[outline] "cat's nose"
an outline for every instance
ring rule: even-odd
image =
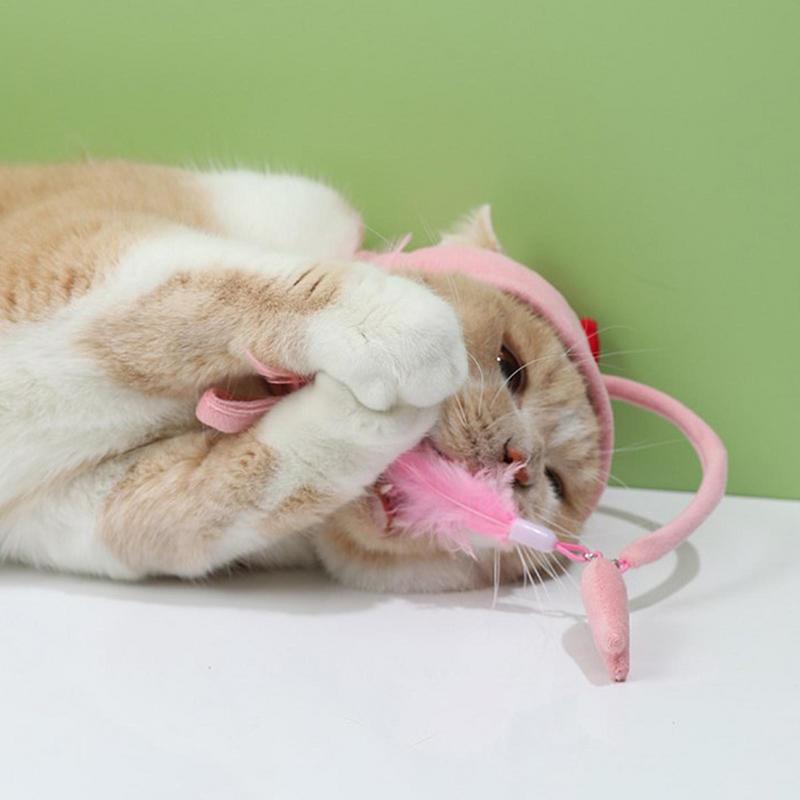
[[[518,485],[526,487],[530,486],[532,482],[528,466],[530,460],[530,456],[511,443],[510,439],[504,444],[503,457],[504,463],[518,465],[514,475],[514,480]]]

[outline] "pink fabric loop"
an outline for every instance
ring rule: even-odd
[[[262,398],[255,400],[236,400],[219,388],[212,388],[205,391],[196,407],[195,413],[198,420],[204,424],[218,431],[229,434],[242,432],[250,427],[276,404],[282,398],[279,396]]]
[[[576,543],[571,543],[559,541],[553,549],[558,552],[573,562],[584,563],[595,558],[603,556],[598,551],[592,551],[584,545]]]
[[[282,394],[251,400],[236,400],[223,390],[214,386],[203,393],[196,407],[195,413],[198,420],[204,424],[223,433],[238,433],[246,430],[254,424],[282,398]],[[287,387],[291,391],[297,390],[309,382],[310,378],[269,366],[260,361],[248,349],[246,356],[254,370],[272,386]]]
[[[636,540],[622,551],[618,559],[632,567],[637,567],[655,560],[672,550],[693,532],[716,507],[724,495],[727,475],[727,457],[724,445],[715,432],[701,419],[688,408],[673,398],[655,389],[624,378],[605,375],[605,384],[611,397],[651,411],[671,422],[685,435],[697,453],[703,472],[703,478],[697,493],[690,504],[680,515],[663,527]]]
[[[261,376],[269,383],[275,385],[284,385],[289,386],[293,389],[297,389],[309,382],[310,378],[296,374],[286,370],[282,370],[265,364],[255,357],[250,350],[246,350],[246,357],[257,373]]]
[[[626,587],[619,570],[615,564],[599,556],[586,567],[581,578],[581,591],[595,645],[603,660],[610,677],[615,681],[624,681],[628,675],[630,662],[629,641],[629,613]]]

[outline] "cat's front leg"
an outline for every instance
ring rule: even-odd
[[[343,382],[365,406],[383,411],[400,402],[423,408],[438,403],[459,389],[467,375],[467,358],[460,324],[452,307],[422,285],[363,263],[320,263],[297,257],[266,254],[190,232],[179,232],[142,245],[121,267],[80,332],[80,343],[112,378],[125,386],[153,395],[189,398],[213,383],[222,383],[253,371],[247,358],[248,351],[269,365],[309,375],[324,371]]]
[[[30,516],[25,522],[30,536],[28,544],[37,543],[38,562],[54,567],[131,577],[158,574],[198,577],[233,561],[264,551],[293,535],[298,535],[362,493],[396,456],[413,446],[433,424],[437,410],[402,406],[385,413],[367,409],[339,382],[321,373],[313,383],[284,399],[252,429],[233,436],[195,432],[159,442],[100,466],[95,472],[77,479],[69,489],[47,500],[46,520],[60,519],[58,535],[50,540]],[[91,538],[87,536],[86,518],[92,503],[96,517]],[[17,557],[29,560],[23,551]]]
[[[376,412],[362,406],[347,388],[322,373],[309,385],[283,400],[252,429],[232,436],[197,431],[165,439],[106,461],[59,488],[21,504],[3,521],[7,556],[37,566],[135,579],[152,573],[197,577],[240,558],[265,551],[308,528],[360,494],[398,454],[413,446],[434,422],[436,409],[397,408],[389,412]]]
[[[377,410],[385,410],[397,403],[405,403],[420,407],[436,404],[456,392],[466,379],[468,366],[461,325],[452,307],[427,288],[409,279],[386,273],[370,265],[357,263],[350,266],[337,301],[310,318],[307,332],[308,360],[312,370],[323,369],[346,384],[364,405]]]

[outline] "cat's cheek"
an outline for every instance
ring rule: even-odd
[[[551,522],[557,516],[559,509],[558,502],[542,481],[537,481],[535,485],[527,488],[522,488],[515,491],[515,500],[521,516],[528,519],[545,523]]]
[[[374,526],[376,532],[380,534],[387,534],[390,528],[393,514],[393,511],[385,496],[381,494],[381,486],[377,485],[368,492],[365,502],[368,511],[369,519]]]

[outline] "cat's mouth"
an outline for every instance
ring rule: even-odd
[[[369,508],[372,519],[377,528],[385,535],[392,533],[393,524],[397,516],[397,510],[400,499],[393,485],[381,476],[371,487],[369,499]]]
[[[373,522],[381,533],[386,536],[397,533],[398,512],[403,502],[403,496],[384,474],[369,488],[369,504],[370,512]],[[428,434],[420,444],[433,450],[442,458],[448,458],[436,444],[432,436]]]

